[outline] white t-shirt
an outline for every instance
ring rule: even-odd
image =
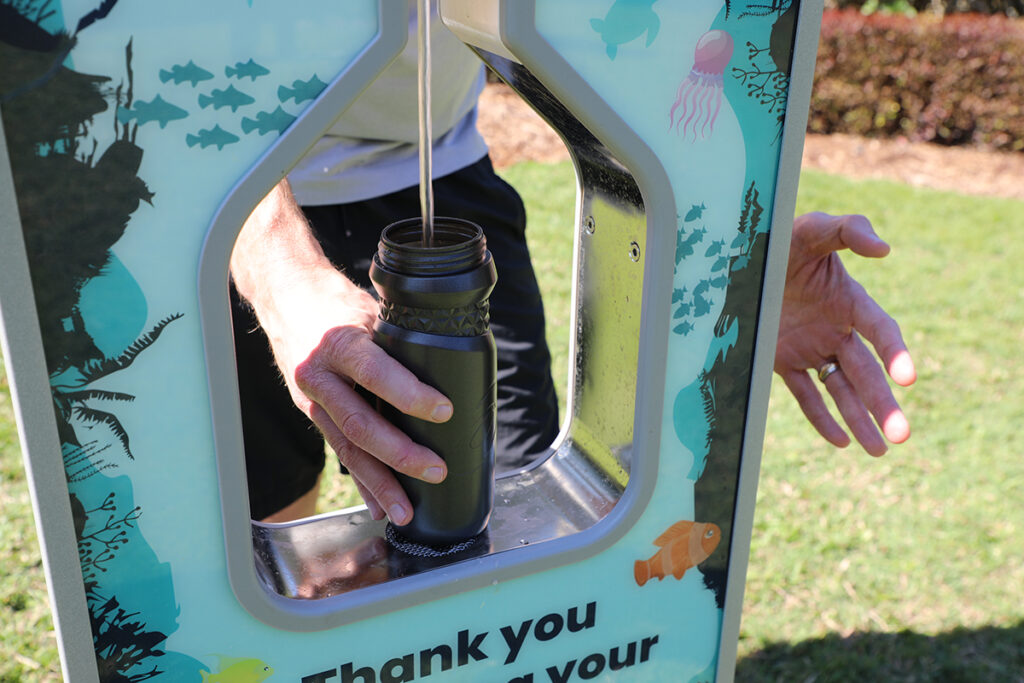
[[[320,205],[352,202],[379,196],[416,185],[419,181],[416,18],[413,10],[410,16],[410,38],[404,50],[353,103],[300,161],[288,176],[299,205]],[[476,128],[476,103],[485,81],[483,68],[479,59],[443,25],[437,16],[435,5],[431,24],[432,124],[434,138],[432,164],[434,178],[442,177],[476,162],[487,153],[486,145]]]

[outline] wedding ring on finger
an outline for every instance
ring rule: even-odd
[[[841,369],[837,360],[828,360],[818,370],[817,375],[820,381],[823,383],[833,374],[837,372]]]

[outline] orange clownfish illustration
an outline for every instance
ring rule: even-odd
[[[698,523],[690,521],[679,521],[670,527],[653,542],[661,548],[654,556],[647,560],[637,560],[634,565],[634,576],[638,585],[642,586],[654,576],[659,580],[670,574],[680,580],[687,570],[706,560],[717,547],[721,539],[721,530],[715,523]]]

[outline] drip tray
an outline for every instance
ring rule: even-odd
[[[363,506],[285,524],[252,523],[256,570],[266,589],[286,598],[301,600],[323,599],[461,562],[572,535],[589,528],[608,515],[623,493],[626,475],[621,469],[610,475],[604,472],[570,443],[565,445],[539,464],[500,477],[496,482],[494,507],[488,528],[474,541],[449,554],[431,553],[413,554],[395,547],[387,539],[387,520],[374,521]],[[621,462],[625,453],[614,460]]]

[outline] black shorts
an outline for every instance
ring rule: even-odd
[[[498,374],[497,466],[499,472],[527,465],[546,450],[558,434],[557,405],[550,369],[550,354],[546,343],[543,305],[525,239],[526,216],[522,201],[514,189],[495,174],[487,156],[477,163],[434,181],[435,215],[463,218],[483,227],[499,278],[490,299],[491,328],[496,339]],[[274,364],[267,341],[248,307],[232,292],[233,319],[240,388],[251,513],[258,520],[283,508],[314,487],[324,463],[324,444],[318,431],[293,403]],[[420,215],[418,186],[380,197],[350,204],[303,207],[328,258],[359,285],[370,289],[368,271],[381,232],[389,223]]]

